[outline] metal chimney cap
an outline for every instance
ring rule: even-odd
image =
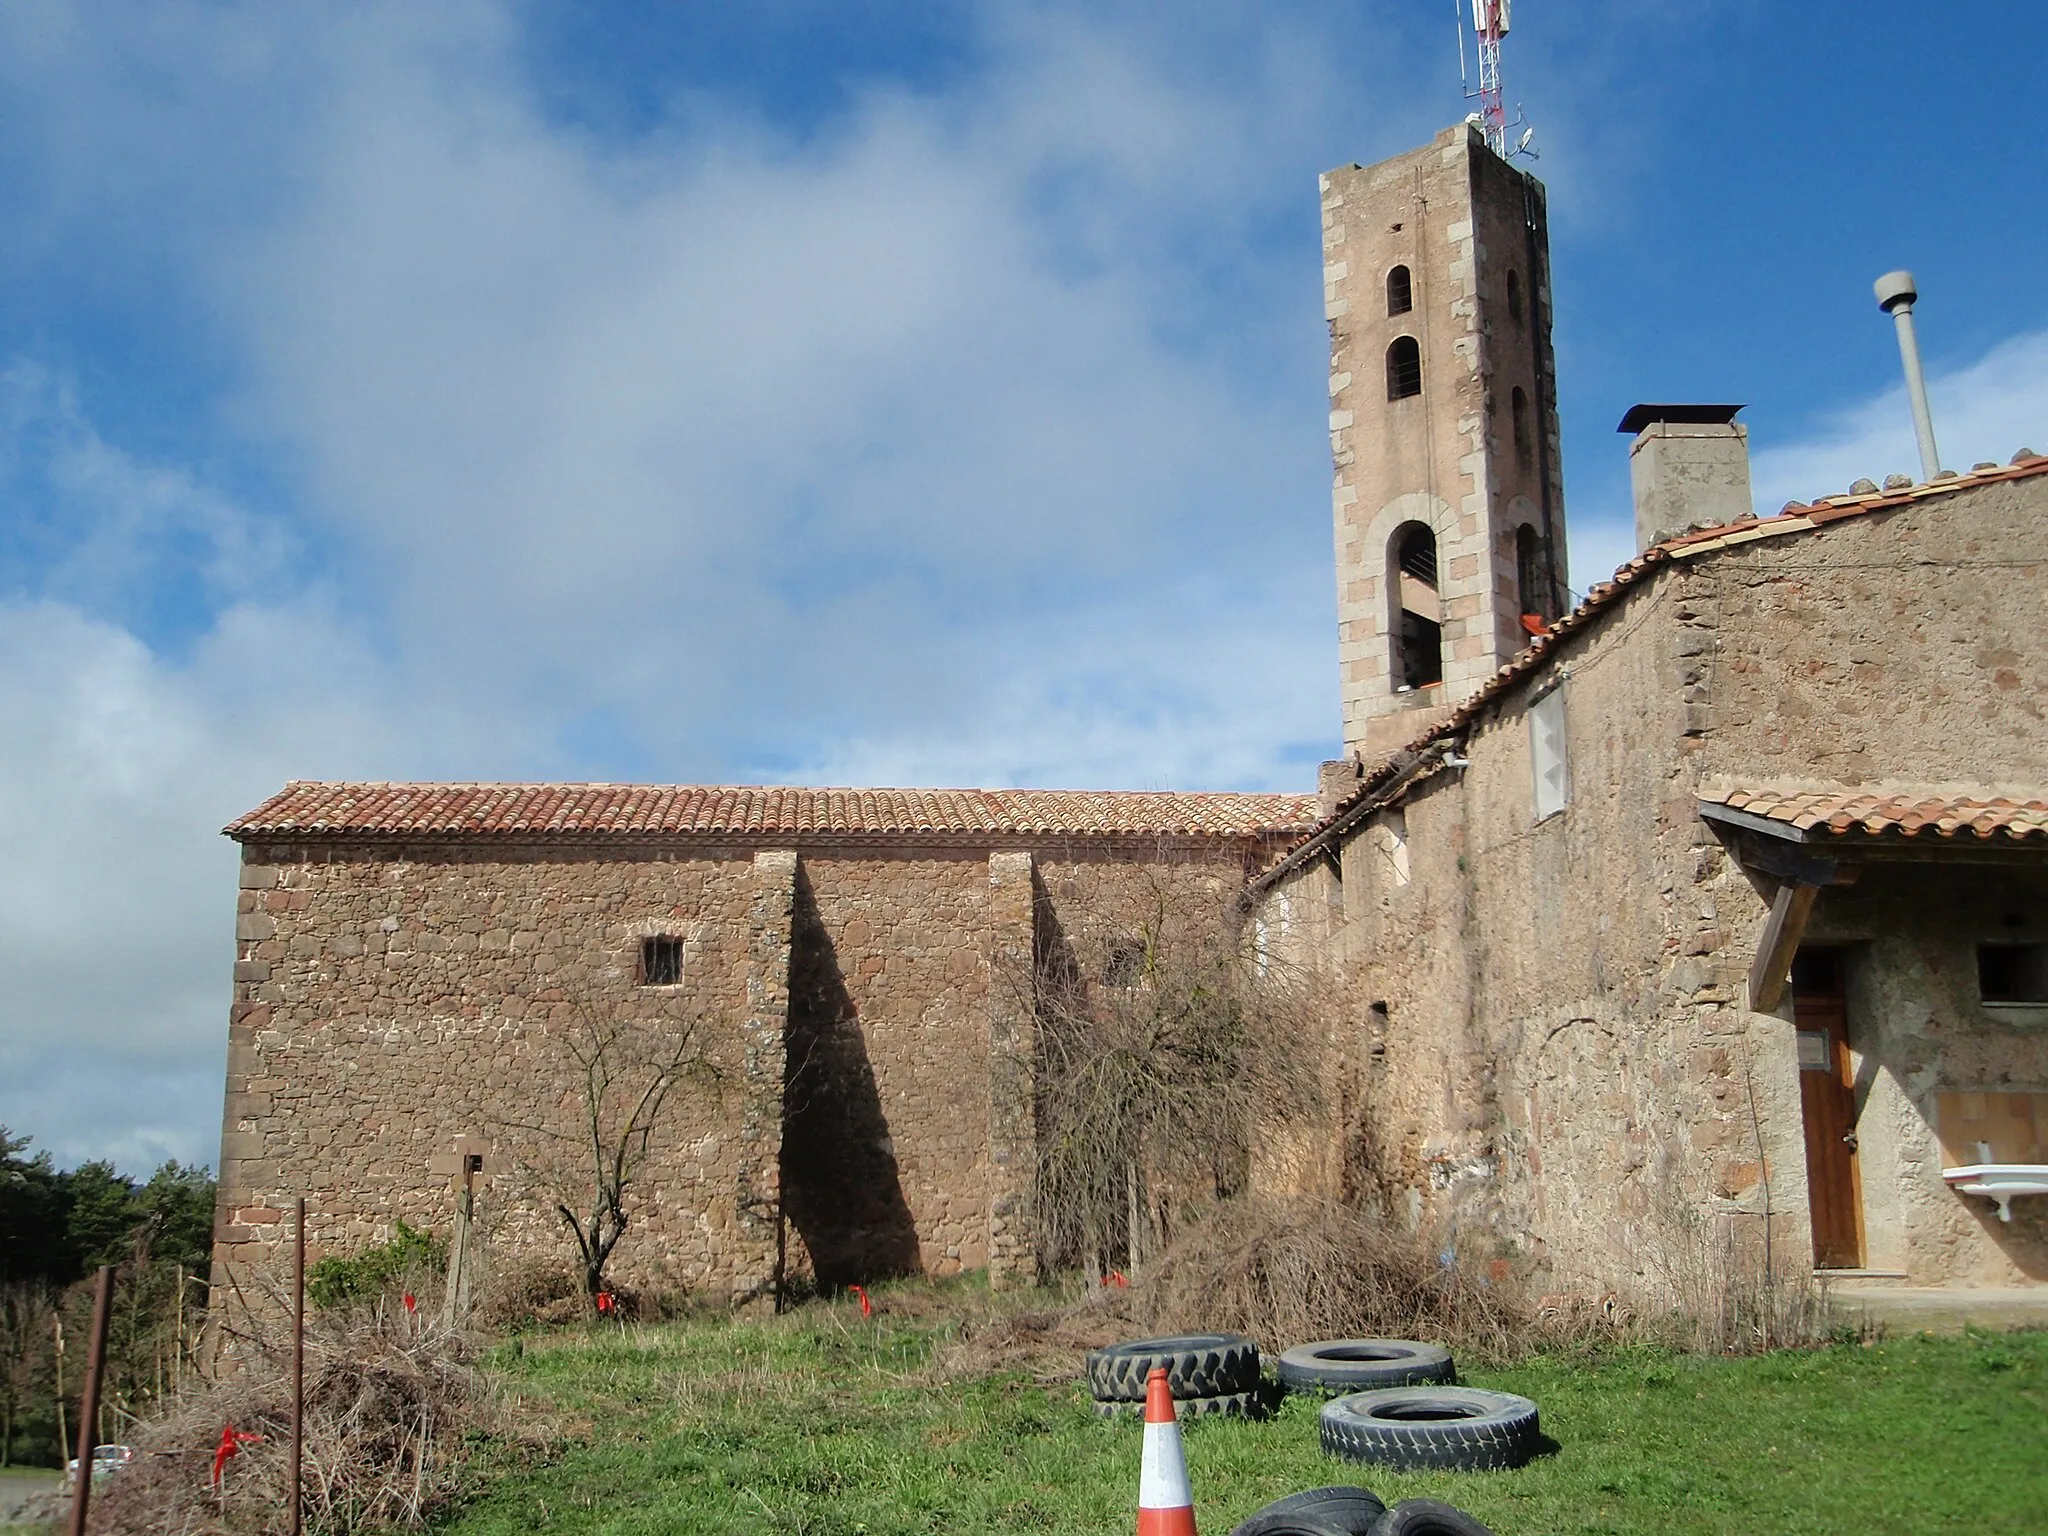
[[[1891,313],[1902,304],[1909,307],[1917,301],[1918,296],[1914,277],[1910,271],[1896,270],[1885,274],[1875,281],[1874,290],[1879,307],[1886,313]]]
[[[1623,417],[1617,429],[1621,433],[1636,434],[1653,424],[1725,425],[1733,422],[1736,415],[1745,406],[1737,404],[1639,404],[1632,407]]]

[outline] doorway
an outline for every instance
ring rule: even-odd
[[[1792,983],[1814,1263],[1820,1269],[1857,1269],[1863,1267],[1863,1225],[1853,1072],[1849,1050],[1841,950],[1803,946],[1793,958]]]

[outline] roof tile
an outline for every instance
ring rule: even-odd
[[[267,837],[304,838],[647,835],[1010,836],[1167,836],[1226,839],[1291,837],[1314,823],[1317,803],[1314,795],[1030,790],[823,789],[774,787],[451,783],[347,783],[295,781],[223,830],[242,842]]]
[[[1703,789],[1700,799],[1808,832],[1819,829],[1840,837],[1852,835],[1953,838],[1965,831],[1982,840],[2048,842],[2048,791],[2012,793],[1905,786],[1880,788],[1769,786],[1738,786]]]

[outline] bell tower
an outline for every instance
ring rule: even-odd
[[[1551,293],[1545,197],[1542,185],[1489,148],[1477,124],[1446,129],[1428,146],[1369,167],[1348,166],[1321,176],[1326,312],[1331,335],[1330,417],[1345,754],[1371,761],[1427,731],[1527,643],[1532,626],[1555,619],[1567,603],[1562,485],[1551,330]]]

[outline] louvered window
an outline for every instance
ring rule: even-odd
[[[1534,784],[1534,808],[1537,821],[1542,821],[1562,811],[1568,803],[1570,790],[1564,693],[1562,688],[1555,688],[1531,705],[1529,711],[1531,755]]]

